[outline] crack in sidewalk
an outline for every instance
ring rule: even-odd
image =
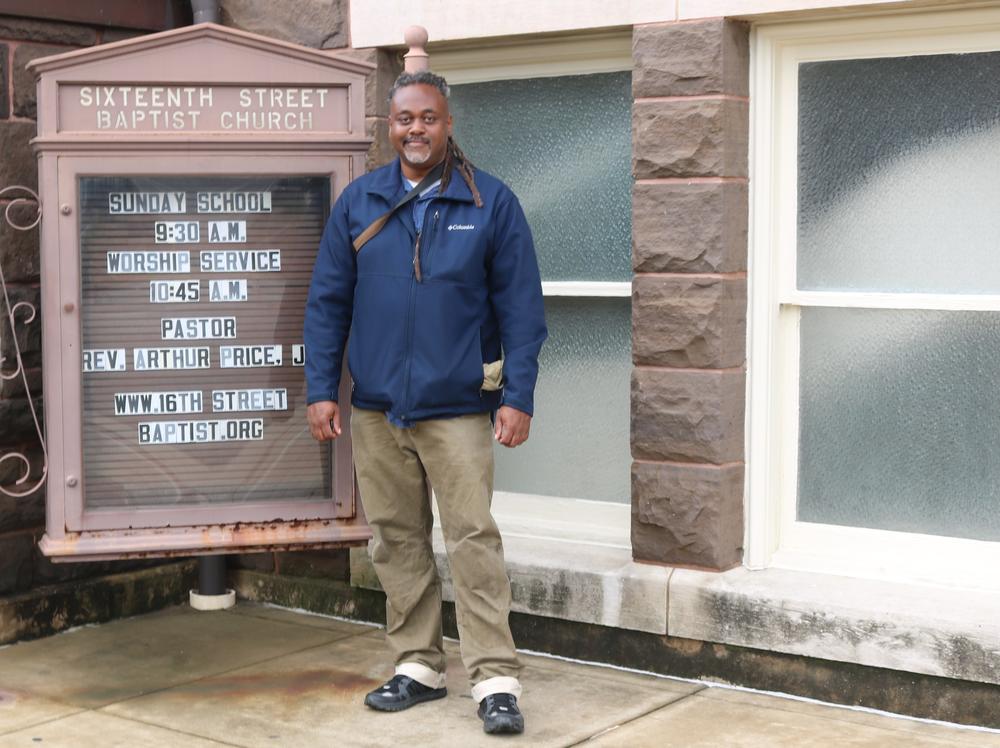
[[[683,695],[678,698],[651,708],[642,713],[622,722],[609,726],[578,741],[566,744],[563,748],[572,748],[575,746],[579,746],[594,740],[604,735],[609,734],[622,727],[644,718],[658,711],[672,707],[700,693],[708,688],[708,686],[703,686],[690,693]]]

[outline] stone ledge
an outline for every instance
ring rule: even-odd
[[[189,589],[197,583],[196,561],[189,560],[141,570],[41,587],[25,593],[0,599],[0,645],[47,636],[71,627],[150,612],[187,601]]]
[[[627,543],[629,506],[499,494],[495,500],[514,594],[513,612],[580,624],[595,624],[619,630],[666,635],[679,641],[699,641],[830,662],[835,667],[858,665],[984,684],[1000,684],[1000,595],[779,569],[752,571],[742,567],[719,573],[634,563]],[[380,591],[366,548],[351,549],[352,586]],[[453,599],[440,532],[435,532],[435,549],[447,601]],[[567,541],[573,524],[584,534],[577,542]],[[531,519],[531,505],[543,507],[539,521]],[[624,544],[600,543],[617,535],[627,540]],[[620,523],[613,517],[616,505],[624,512]],[[578,505],[571,514],[565,510],[570,503]]]
[[[670,568],[632,562],[629,540],[630,510],[629,505],[498,493],[494,497],[494,513],[503,534],[505,555],[512,588],[512,611],[539,616],[661,634],[666,632],[666,594]],[[367,589],[381,590],[367,548],[352,548],[351,553],[351,584]],[[452,582],[440,529],[437,525],[432,538],[445,601],[454,601]]]
[[[678,569],[670,577],[668,628],[669,635],[818,658],[985,683],[1000,684],[1000,594],[907,584],[773,568],[755,571],[741,567],[721,574]]]
[[[510,615],[511,632],[521,651],[542,652],[572,659],[652,672],[668,676],[744,686],[765,691],[785,693],[841,704],[960,723],[1000,728],[1000,713],[996,708],[1000,694],[1000,686],[821,659],[538,616],[515,612]],[[361,622],[384,624],[385,600],[383,593],[316,579],[281,577],[249,571],[234,571],[230,578],[241,597],[281,606],[344,617]],[[453,603],[443,603],[442,610],[444,636],[458,637]]]
[[[366,622],[385,623],[385,595],[354,587],[343,582],[304,577],[293,577],[242,569],[230,569],[227,578],[240,599],[283,606],[292,609],[343,617]]]

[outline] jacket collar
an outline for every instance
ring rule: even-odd
[[[372,172],[366,191],[370,194],[380,195],[388,204],[393,205],[406,194],[398,156],[391,163]],[[473,198],[468,186],[460,174],[454,173],[444,192],[437,197],[464,202],[473,203]]]

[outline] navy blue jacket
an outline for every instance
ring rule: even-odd
[[[491,411],[504,404],[532,415],[539,350],[547,335],[539,273],[531,234],[518,200],[505,184],[485,172],[475,170],[475,181],[484,205],[477,209],[467,184],[456,171],[443,194],[436,195],[426,208],[420,245],[421,281],[416,278],[413,263],[416,233],[410,204],[397,211],[380,232],[355,253],[352,240],[406,194],[398,160],[354,180],[337,200],[325,229],[313,273],[306,309],[304,331],[308,403],[337,399],[345,344],[350,336],[348,362],[354,385],[352,403],[358,407],[385,411],[398,423]],[[502,351],[504,389],[493,392],[483,391],[483,363],[500,360]]]

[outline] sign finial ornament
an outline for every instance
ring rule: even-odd
[[[414,73],[429,70],[429,56],[425,48],[428,42],[429,36],[425,27],[415,25],[407,28],[404,32],[404,40],[409,50],[404,56],[404,65],[406,73]]]

